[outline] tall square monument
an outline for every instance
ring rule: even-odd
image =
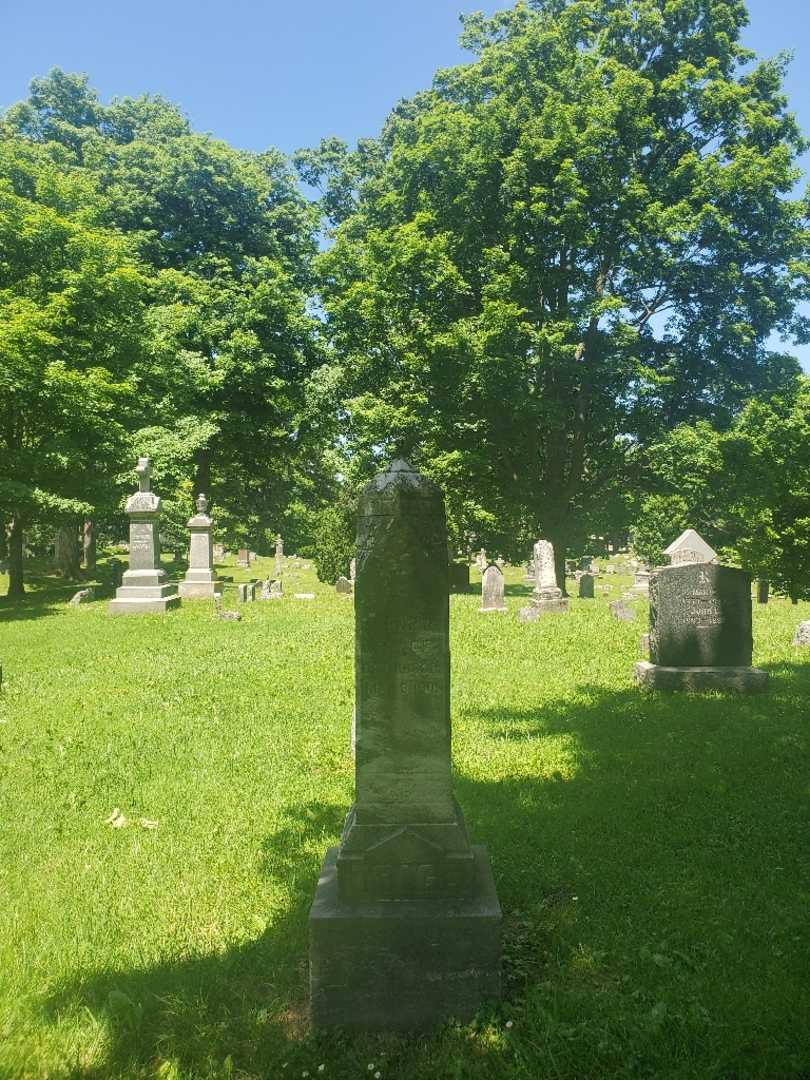
[[[501,912],[486,848],[472,845],[451,782],[450,677],[447,535],[443,498],[438,488],[400,459],[363,489],[358,514],[355,653],[356,711],[355,801],[349,812],[340,845],[327,852],[310,914],[310,983],[313,1026],[379,1031],[429,1028],[452,1019],[470,1021],[484,1003],[499,999],[501,984]]]
[[[218,583],[214,573],[213,546],[212,536],[215,522],[207,513],[208,503],[205,494],[200,494],[196,501],[197,513],[186,523],[190,533],[189,565],[184,579],[179,586],[180,596],[185,599],[212,599]]]
[[[151,491],[151,466],[148,458],[140,458],[136,470],[139,480],[139,490],[128,499],[125,509],[130,518],[129,567],[123,576],[122,583],[108,607],[109,614],[130,614],[163,613],[179,605],[180,601],[176,587],[167,581],[167,574],[160,566],[160,549],[159,528],[161,499]]]

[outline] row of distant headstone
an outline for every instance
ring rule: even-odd
[[[609,605],[615,618],[622,620],[635,618],[628,601],[648,596],[650,603],[649,631],[644,637],[651,659],[636,662],[635,674],[638,684],[654,689],[683,690],[729,689],[749,693],[767,688],[768,672],[752,666],[753,649],[751,575],[742,570],[717,564],[717,554],[694,530],[688,529],[666,551],[671,563],[652,572],[641,567],[624,598]],[[570,606],[557,585],[553,546],[543,539],[535,545],[533,564],[534,590],[530,605],[519,612],[521,622],[532,622],[544,615],[566,613]],[[496,565],[487,566],[482,582],[483,610],[503,610],[503,575]],[[794,645],[810,645],[810,622],[801,623],[796,632]],[[580,597],[593,598],[593,574],[580,575]]]
[[[129,519],[129,566],[108,609],[111,614],[163,613],[178,606],[182,599],[214,599],[219,606],[222,586],[214,571],[214,559],[224,557],[224,546],[213,544],[214,521],[207,513],[207,500],[204,494],[199,495],[196,502],[197,513],[186,523],[190,534],[189,565],[183,581],[176,586],[168,581],[167,574],[160,566],[160,514],[161,500],[151,489],[151,466],[148,458],[140,458],[136,469],[140,489],[127,500],[126,509]],[[239,600],[245,602],[256,599],[277,600],[283,597],[281,577],[284,560],[283,539],[278,534],[275,546],[275,577],[262,582],[256,580],[238,585]],[[256,554],[243,547],[238,553],[236,565],[248,569]],[[73,598],[72,603],[86,599],[86,589]]]

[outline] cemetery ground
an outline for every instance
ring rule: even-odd
[[[210,602],[188,602],[169,615],[109,618],[106,598],[70,609],[71,588],[47,582],[25,605],[0,604],[0,1039],[0,1078],[361,1078],[562,1078],[631,1077],[795,1080],[810,1075],[810,723],[810,656],[791,645],[794,627],[810,610],[781,600],[754,607],[755,663],[772,673],[769,693],[752,697],[643,695],[631,683],[647,606],[639,602],[635,623],[615,622],[606,608],[630,580],[611,576],[612,594],[571,601],[571,613],[520,626],[516,614],[529,592],[517,567],[508,571],[506,615],[480,615],[479,576],[467,594],[451,597],[453,752],[456,791],[474,841],[489,846],[504,914],[505,998],[473,1024],[405,1038],[310,1034],[307,1023],[307,915],[324,853],[337,840],[354,791],[349,731],[353,698],[353,605],[304,571],[286,579],[284,601],[244,604],[240,624],[216,620]],[[273,572],[271,558],[246,571],[220,567],[239,581]],[[313,601],[294,600],[297,591],[317,594]],[[236,608],[232,586],[222,606]]]

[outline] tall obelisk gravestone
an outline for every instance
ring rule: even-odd
[[[346,821],[340,846],[328,850],[310,914],[310,982],[313,1025],[380,1031],[431,1027],[452,1018],[471,1020],[483,1003],[500,997],[500,910],[486,849],[469,843],[463,816],[452,792],[450,765],[450,678],[447,537],[443,499],[437,487],[400,459],[365,488],[359,507],[356,593],[356,796]]]
[[[122,584],[108,607],[109,614],[163,613],[180,604],[175,585],[167,583],[167,574],[160,566],[159,520],[161,499],[150,490],[151,466],[148,458],[140,458],[136,470],[139,480],[139,490],[128,499],[125,509],[130,518],[129,567],[123,576]]]

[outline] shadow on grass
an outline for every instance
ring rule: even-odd
[[[264,872],[286,883],[292,902],[257,940],[217,955],[168,962],[146,969],[99,972],[63,986],[47,1003],[51,1021],[88,1011],[107,1024],[106,1058],[94,1066],[74,1066],[70,1075],[88,1080],[156,1072],[168,1060],[185,1075],[279,1075],[286,1061],[293,1077],[326,1061],[329,1076],[355,1076],[386,1051],[388,1080],[428,1075],[481,1078],[542,1075],[551,1059],[557,1076],[799,1077],[789,1064],[810,1049],[801,1017],[810,1002],[786,956],[793,932],[804,932],[803,897],[810,887],[798,860],[809,828],[805,773],[793,764],[797,693],[805,693],[808,673],[801,665],[774,665],[771,694],[748,698],[646,694],[581,685],[576,701],[520,710],[469,710],[466,715],[492,751],[500,741],[549,739],[563,749],[559,768],[483,781],[459,774],[454,782],[474,840],[489,845],[505,915],[506,1008],[521,1018],[513,1044],[471,1037],[469,1029],[449,1027],[432,1040],[363,1039],[307,1032],[307,916],[324,852],[339,834],[347,807],[319,803],[289,809],[285,824],[264,843]],[[773,860],[778,835],[781,863],[794,870],[774,880],[760,877]]]

